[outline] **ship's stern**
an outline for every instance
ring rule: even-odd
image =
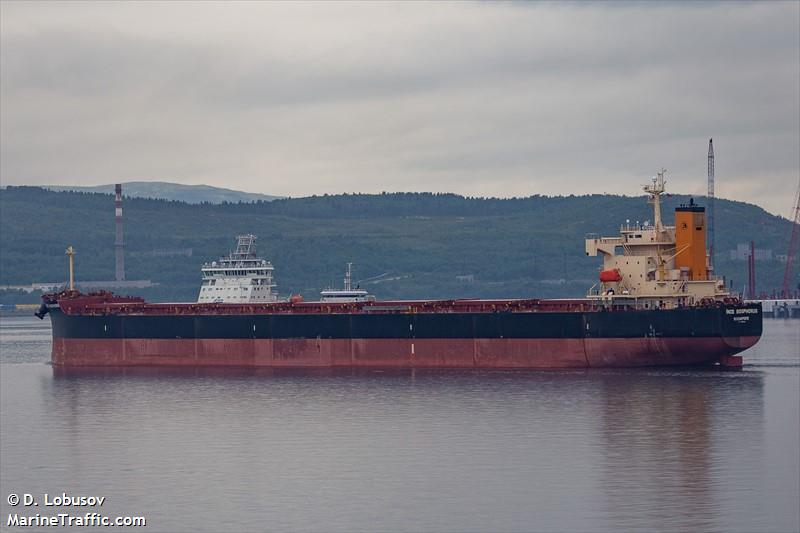
[[[737,354],[755,345],[761,337],[763,329],[763,315],[761,303],[750,302],[732,305],[725,305],[721,307],[720,326],[722,339],[728,352],[719,358],[719,365],[726,367],[741,367],[743,363],[742,356]]]

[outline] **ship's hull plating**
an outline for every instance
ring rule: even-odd
[[[283,315],[279,314],[168,316],[119,315],[93,316],[66,315],[56,307],[51,310],[53,325],[53,364],[65,367],[114,366],[207,366],[305,368],[556,368],[702,365],[722,362],[756,343],[761,335],[761,309],[759,305],[735,305],[719,307],[648,311],[477,313]]]

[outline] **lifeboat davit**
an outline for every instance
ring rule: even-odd
[[[618,282],[622,280],[621,272],[617,269],[611,269],[609,270],[605,270],[600,272],[599,277],[600,281],[605,283],[612,282]]]

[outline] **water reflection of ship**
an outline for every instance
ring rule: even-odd
[[[603,379],[603,403],[600,411],[601,431],[606,460],[600,476],[601,485],[605,486],[605,514],[610,522],[609,528],[618,530],[659,529],[674,531],[706,531],[722,529],[718,493],[728,481],[723,477],[728,465],[754,461],[753,452],[763,440],[763,379],[760,373],[746,373],[727,380],[704,372],[683,373],[641,372],[610,374]]]
[[[253,410],[238,411],[241,404],[257,405],[265,393],[274,401],[320,406],[342,401],[335,409],[372,409],[355,390],[400,399],[399,409],[412,396],[414,405],[431,406],[421,417],[429,420],[455,409],[478,442],[498,444],[485,457],[493,457],[503,449],[518,475],[503,480],[541,506],[544,500],[552,517],[574,516],[573,529],[701,531],[731,529],[731,497],[735,499],[736,513],[763,514],[763,500],[741,493],[739,487],[763,487],[761,463],[764,444],[763,376],[760,372],[725,373],[691,370],[611,370],[543,372],[330,369],[220,368],[54,368],[52,407],[59,419],[76,429],[73,450],[81,447],[80,437],[92,420],[101,420],[105,429],[94,444],[109,453],[128,438],[137,439],[138,426],[129,422],[158,419],[168,427],[175,423],[173,407],[163,410],[148,406],[172,406],[180,411],[180,423],[200,427],[219,414],[220,406],[236,404],[237,408],[224,409],[226,424],[250,424]],[[247,458],[264,455],[253,439],[244,435],[237,444]],[[209,410],[191,408],[212,393],[216,399]],[[183,439],[181,432],[168,431],[165,438]],[[499,430],[500,439],[488,437],[487,429]],[[421,398],[437,398],[434,404],[419,403]],[[339,394],[346,382],[348,394]],[[448,448],[446,458],[458,452]],[[340,380],[342,375],[360,378]]]

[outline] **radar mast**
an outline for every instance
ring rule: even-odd
[[[663,169],[657,173],[657,177],[652,177],[652,185],[646,185],[642,188],[651,196],[648,201],[654,205],[654,226],[658,235],[660,235],[663,231],[663,227],[661,213],[660,195],[664,193],[665,187],[664,173],[665,175],[667,169]]]

